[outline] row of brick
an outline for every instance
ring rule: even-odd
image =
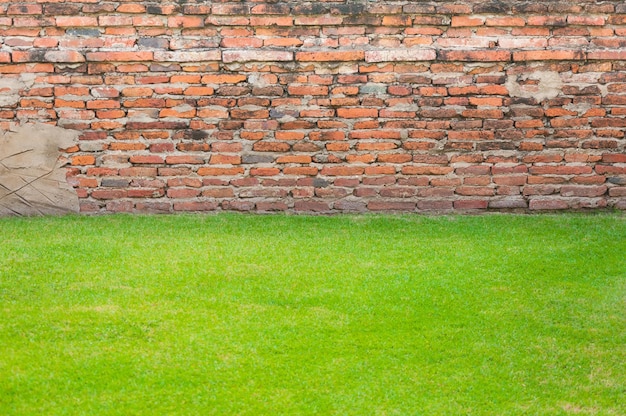
[[[135,15],[116,14],[112,15],[97,15],[42,17],[41,5],[17,5],[7,10],[7,15],[28,15],[28,17],[8,17],[0,18],[0,26],[12,26],[17,28],[44,27],[69,28],[84,27],[122,27],[126,26],[184,28],[201,28],[207,26],[345,26],[368,24],[385,27],[404,27],[424,25],[435,26],[468,27],[486,26],[500,27],[547,26],[581,26],[626,25],[626,14],[587,14],[557,15],[501,16],[496,16],[473,14],[465,15],[423,14],[388,14],[374,17],[365,15],[350,16],[334,14],[322,14],[314,16],[298,15],[298,12],[288,12],[271,14],[259,13],[256,17],[253,8],[250,16],[240,13],[223,14],[210,11],[199,10],[195,13],[165,17],[156,17],[149,14]],[[28,13],[14,13],[26,10]],[[201,16],[189,16],[193,14]]]
[[[497,211],[507,210],[522,211],[602,209],[607,207],[606,201],[598,200],[583,200],[544,198],[527,199],[504,199],[498,201],[424,199],[417,201],[390,201],[385,199],[366,202],[348,199],[332,202],[316,199],[293,201],[278,200],[254,201],[235,199],[229,199],[221,201],[213,200],[181,201],[149,201],[137,202],[122,199],[100,204],[89,202],[82,202],[81,211],[85,213],[111,212],[144,213],[201,212],[230,211],[251,212],[293,212],[330,214],[335,213],[374,212],[430,212],[441,213],[457,211],[473,211],[490,209]],[[622,209],[626,208],[623,204],[614,206]]]
[[[604,1],[599,3],[591,0],[538,2],[534,1],[510,1],[506,2],[490,0],[482,1],[447,2],[437,1],[424,1],[409,3],[399,1],[371,2],[356,2],[345,0],[334,0],[330,2],[300,2],[290,1],[271,3],[260,1],[234,2],[188,0],[183,3],[169,2],[126,1],[122,2],[92,1],[62,2],[40,0],[18,3],[8,0],[1,0],[0,5],[0,15],[70,15],[105,13],[161,15],[185,14],[194,15],[313,15],[358,15],[433,14],[459,14],[486,13],[490,14],[551,13],[562,14],[583,12],[596,14],[615,13],[626,14],[626,6],[621,0]]]
[[[210,62],[214,61],[226,63],[241,62],[288,62],[292,61],[303,62],[366,62],[370,63],[436,61],[443,62],[517,62],[563,60],[569,61],[602,60],[626,60],[626,50],[605,50],[593,51],[571,50],[559,50],[509,51],[500,49],[496,50],[439,50],[423,48],[406,48],[393,50],[335,50],[294,52],[282,50],[212,50],[199,52],[149,51],[106,51],[81,53],[75,50],[49,50],[45,49],[7,52],[0,52],[0,63],[20,63],[43,62],[66,63],[101,62],[154,62],[158,63],[171,62]],[[13,68],[8,67],[2,72],[12,72]]]
[[[594,36],[577,33],[570,35],[553,34],[541,35],[511,35],[507,33],[494,33],[490,34],[474,33],[452,35],[446,31],[446,36],[415,34],[389,34],[385,36],[376,36],[359,32],[352,34],[331,34],[324,37],[323,46],[334,48],[349,48],[346,52],[359,48],[364,50],[369,47],[369,56],[365,53],[355,56],[362,60],[380,59],[387,56],[397,59],[413,60],[418,58],[413,56],[417,47],[424,48],[428,51],[437,49],[448,50],[455,48],[478,49],[492,49],[497,45],[499,49],[527,51],[544,50],[551,48],[568,48],[577,47],[611,51],[624,47],[626,43],[622,34],[618,35],[612,29],[601,36]],[[151,37],[142,36],[128,37],[124,41],[131,50],[136,45],[138,51],[153,49],[152,59],[168,63],[178,56],[180,61],[190,60],[192,62],[199,60],[231,61],[239,58],[231,50],[226,56],[210,52],[208,48],[230,48],[240,53],[236,48],[297,48],[316,42],[316,37],[310,34],[295,35],[284,37],[264,29],[261,36],[246,31],[241,33],[230,33],[202,41],[173,39],[169,36]],[[61,61],[78,62],[86,62],[87,51],[97,48],[113,51],[119,47],[120,40],[115,37],[84,38],[80,37],[38,38],[19,37],[5,37],[4,44],[13,62]],[[206,49],[205,55],[184,55],[179,52],[198,48],[199,44]],[[377,48],[383,48],[395,50],[387,55],[375,54]],[[337,59],[342,55],[317,55],[326,60],[330,58]],[[398,48],[406,48],[405,58]],[[301,62],[305,58],[312,55],[300,55]],[[298,55],[292,53],[292,57],[297,60]],[[146,59],[139,54],[136,59]],[[178,55],[167,50],[179,51]],[[448,60],[450,56],[441,55]],[[348,61],[356,59],[353,55]]]

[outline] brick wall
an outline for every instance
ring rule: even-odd
[[[153,212],[224,210],[334,212],[359,211],[541,210],[613,207],[626,210],[626,5],[621,1],[392,1],[240,2],[180,1],[176,2],[0,0],[0,128],[42,122],[81,132],[79,145],[68,150],[70,180],[79,196],[82,212],[124,211]]]

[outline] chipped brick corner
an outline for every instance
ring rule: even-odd
[[[418,1],[218,2],[189,0],[184,2],[38,2],[0,2],[0,127],[4,132],[29,123],[45,123],[79,132],[79,145],[69,149],[69,180],[78,195],[82,212],[268,211],[331,212],[395,211],[422,212],[509,210],[626,209],[626,6],[623,1]]]

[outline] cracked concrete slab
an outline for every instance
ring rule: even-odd
[[[32,124],[24,125],[0,134],[0,215],[54,215],[80,211],[76,191],[67,183],[65,166],[67,162],[63,157],[61,149],[70,148],[78,142],[78,132],[44,124]]]

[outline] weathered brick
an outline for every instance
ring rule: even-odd
[[[569,208],[569,204],[565,200],[555,199],[531,199],[528,207],[532,210],[561,210]]]
[[[167,23],[167,27],[178,28],[199,28],[204,26],[204,18],[200,16],[173,16],[168,18]]]
[[[399,202],[395,201],[372,201],[367,204],[367,208],[372,211],[414,211],[416,207],[416,202],[404,201]]]
[[[61,27],[98,27],[98,21],[96,17],[86,16],[58,16],[55,18],[56,26]]]
[[[442,50],[437,52],[437,59],[444,61],[458,61],[463,62],[467,61],[472,62],[505,62],[511,60],[511,52],[504,50]],[[523,53],[522,51],[517,53]]]
[[[108,52],[89,52],[85,55],[87,60],[93,62],[122,62],[149,61],[153,60],[154,56],[153,52],[149,51],[110,51]]]
[[[305,96],[309,95],[316,96],[323,96],[328,95],[328,86],[308,85],[292,85],[294,84],[288,86],[288,93],[291,95],[297,95],[295,96],[301,95]]]
[[[587,54],[587,58],[591,60],[626,60],[626,50],[623,49],[619,50],[599,50],[589,51]]]
[[[186,201],[184,202],[174,202],[173,207],[174,211],[187,212],[200,212],[211,211],[216,210],[219,206],[217,202],[211,201]]]
[[[297,17],[293,20],[295,25],[316,26],[332,26],[341,25],[343,21],[343,17],[340,16],[322,15],[320,16],[307,16]]]
[[[351,61],[359,61],[364,60],[365,55],[365,51],[347,51],[338,50],[334,51],[327,51],[305,52],[296,52],[296,61],[307,62],[332,62],[336,61],[340,62]]]
[[[359,166],[326,166],[322,168],[321,175],[330,176],[347,176],[360,175],[364,173],[364,168]]]
[[[543,51],[521,51],[513,53],[513,60],[517,62],[518,61],[526,62],[527,61],[539,61],[562,60],[583,60],[587,59],[586,53],[581,50],[547,50]],[[588,58],[591,59],[599,59],[597,58]]]
[[[221,58],[221,52],[218,50],[211,50],[207,51],[203,51],[199,52],[195,51],[154,51],[154,60],[158,62],[179,62],[183,63],[190,62],[200,62],[219,61]]]
[[[253,150],[261,152],[285,152],[290,150],[290,145],[284,142],[272,142],[260,141],[253,144]]]
[[[339,108],[337,111],[337,116],[341,118],[357,118],[378,117],[378,110],[375,108]]]
[[[504,17],[490,17],[486,18],[485,23],[486,26],[502,26],[507,27],[524,26],[526,23],[524,18],[518,17],[513,17],[508,16]]]
[[[222,58],[225,63],[240,62],[276,62],[293,61],[293,53],[288,51],[272,50],[226,50],[222,52]]]
[[[404,62],[427,61],[436,60],[437,54],[435,50],[423,49],[394,49],[392,50],[366,51],[364,57],[366,62],[376,63],[377,62]]]
[[[452,16],[451,25],[453,27],[463,27],[482,26],[485,21],[485,17],[479,16]]]
[[[473,199],[460,199],[462,200],[457,200],[453,202],[454,209],[465,210],[469,210],[484,209],[488,208],[489,204],[489,200]]]
[[[255,26],[267,27],[272,26],[292,26],[294,22],[293,21],[293,17],[289,16],[251,16],[249,20],[250,25]]]

